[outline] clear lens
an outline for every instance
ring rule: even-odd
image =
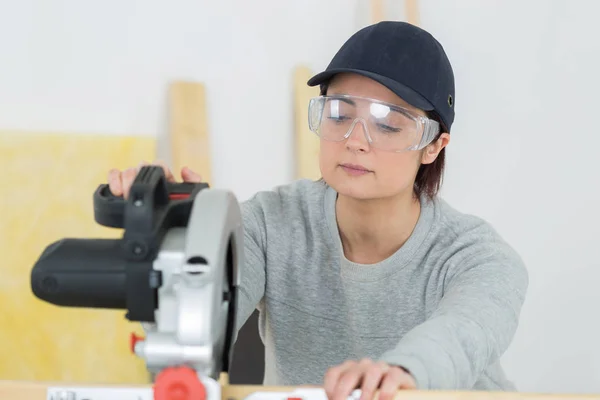
[[[354,130],[357,124],[361,123],[364,128],[364,133],[370,145],[384,150],[395,151],[402,151],[415,150],[421,148],[432,140],[432,128],[436,130],[437,126],[430,126],[435,122],[415,114],[404,108],[375,100],[345,95],[337,95],[335,96],[322,96],[311,99],[309,105],[309,126],[312,131],[324,140],[335,141],[342,141],[347,139]]]

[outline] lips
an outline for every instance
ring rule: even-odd
[[[372,172],[372,171],[366,168],[361,165],[347,163],[345,164],[341,164],[341,167],[345,168],[343,169],[348,169],[357,171],[358,172]]]
[[[341,164],[340,166],[345,173],[349,176],[357,177],[360,176],[366,175],[372,172],[372,171],[368,169],[361,165],[353,164],[345,163],[347,164]]]

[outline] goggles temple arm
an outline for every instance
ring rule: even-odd
[[[421,139],[421,143],[418,145],[417,150],[422,149],[431,143],[436,137],[440,131],[440,125],[437,121],[427,118],[423,118],[423,134]]]

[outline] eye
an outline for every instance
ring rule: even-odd
[[[401,131],[401,128],[395,128],[387,125],[381,124],[377,124],[378,128],[383,131],[387,133],[396,133]]]
[[[328,119],[333,121],[336,122],[342,122],[349,119],[348,117],[344,116],[329,116]]]

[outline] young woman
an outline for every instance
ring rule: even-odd
[[[383,400],[390,399],[398,389],[432,389],[515,390],[513,384],[506,378],[499,360],[513,339],[528,284],[528,274],[518,254],[482,219],[456,211],[438,196],[454,112],[454,76],[442,46],[426,31],[402,22],[384,22],[359,30],[342,46],[326,70],[307,82],[321,87],[321,95],[309,102],[309,127],[320,137],[320,181],[301,180],[266,191],[261,191],[242,204],[245,256],[240,297],[238,327],[242,326],[257,306],[260,312],[260,333],[265,345],[265,385],[323,385],[330,399],[345,399],[355,389],[362,389],[362,399],[370,399],[377,389]],[[113,194],[126,196],[138,168],[110,171],[108,179]],[[185,167],[181,172],[183,181],[201,181],[201,177]],[[165,167],[168,179],[175,179],[172,173]]]

